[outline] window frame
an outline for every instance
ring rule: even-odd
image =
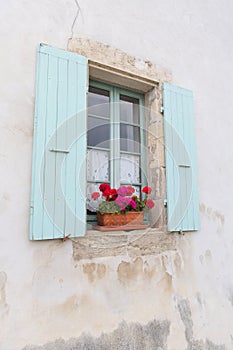
[[[110,122],[110,145],[109,149],[110,155],[110,166],[109,170],[110,172],[109,183],[113,188],[117,188],[121,185],[126,185],[126,183],[121,183],[120,178],[120,165],[119,163],[121,154],[138,155],[140,158],[140,174],[141,180],[138,184],[134,183],[132,185],[141,187],[142,188],[147,185],[147,145],[146,121],[145,108],[145,94],[133,91],[125,88],[118,85],[114,85],[92,79],[89,79],[88,90],[92,87],[109,91],[110,114],[109,118]],[[132,125],[140,128],[140,152],[135,152],[121,151],[120,146],[120,127],[114,126],[122,123],[125,125]],[[139,103],[139,120],[138,124],[126,122],[120,120],[120,96],[122,95],[133,98],[138,99]],[[96,223],[97,220],[95,215],[87,215],[87,221],[89,224]],[[103,181],[89,181],[87,173],[87,183],[99,184]],[[95,149],[95,147],[89,146],[87,144],[87,153],[89,149]],[[87,117],[88,119],[88,112]]]

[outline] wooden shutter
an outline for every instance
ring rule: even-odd
[[[38,49],[37,68],[37,78],[34,127],[34,139],[32,177],[31,208],[30,239],[35,240],[62,238],[68,235],[74,236],[84,236],[86,227],[86,209],[85,204],[86,192],[86,103],[87,81],[87,59],[77,54],[40,44]]]
[[[197,185],[197,171],[194,126],[194,116],[193,95],[191,91],[165,83],[163,86],[165,147],[166,165],[167,204],[167,217],[168,231],[190,231],[199,229],[199,207]]]

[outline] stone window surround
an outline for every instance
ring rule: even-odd
[[[92,230],[88,230],[85,236],[73,240],[73,256],[75,260],[86,259],[109,256],[125,255],[134,257],[138,256],[158,254],[168,250],[175,250],[175,245],[174,234],[168,233],[166,226],[166,210],[164,206],[164,202],[166,194],[165,173],[164,136],[163,129],[163,116],[161,112],[162,102],[162,82],[171,82],[171,73],[167,70],[159,68],[149,61],[144,61],[129,55],[122,51],[99,42],[84,38],[74,38],[69,40],[68,50],[84,56],[88,58],[89,78],[95,80],[133,90],[145,94],[145,109],[147,128],[151,132],[147,133],[147,144],[148,148],[147,161],[147,171],[148,183],[153,189],[153,193],[156,200],[156,204],[150,215],[157,220],[149,230],[129,232],[100,232]]]

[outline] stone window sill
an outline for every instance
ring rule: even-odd
[[[102,232],[94,230],[88,230],[85,236],[73,239],[73,256],[74,260],[89,259],[114,256],[126,256],[132,258],[148,255],[157,255],[170,250],[176,250],[176,244],[173,233],[165,233],[158,229],[154,228],[148,228],[147,230],[127,231],[114,231]]]

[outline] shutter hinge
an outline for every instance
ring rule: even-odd
[[[160,111],[162,114],[164,111],[164,106],[161,106]]]
[[[69,237],[72,235],[70,234],[67,235],[60,239],[62,239],[62,242],[64,242],[69,239]]]
[[[30,206],[30,214],[33,215],[34,213],[34,206]]]
[[[164,199],[164,207],[167,207],[167,199]]]

